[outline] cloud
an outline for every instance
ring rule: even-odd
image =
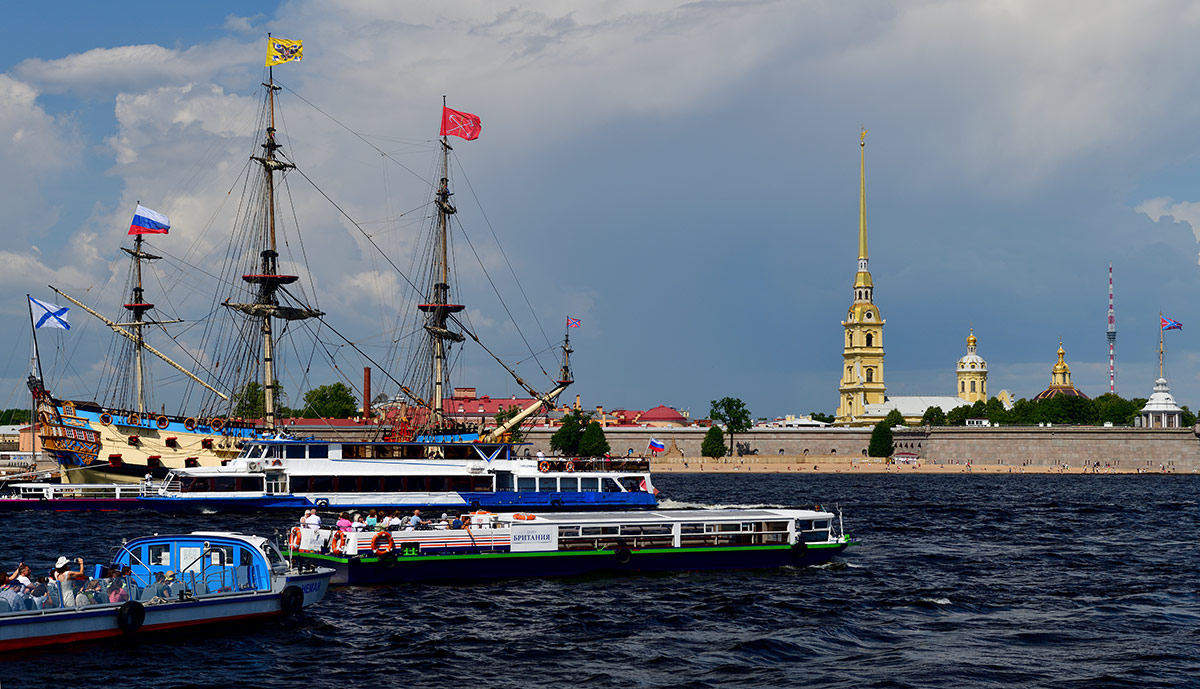
[[[1197,242],[1200,242],[1200,203],[1190,202],[1174,202],[1170,197],[1158,197],[1144,201],[1134,208],[1135,212],[1144,214],[1156,223],[1160,222],[1165,217],[1170,218],[1177,224],[1187,224],[1191,230]]]

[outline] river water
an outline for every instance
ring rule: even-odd
[[[689,474],[656,477],[669,506],[841,506],[846,530],[862,542],[831,565],[818,568],[457,584],[334,589],[324,601],[292,620],[58,649],[0,659],[0,686],[9,687],[492,687],[1167,687],[1200,686],[1200,553],[1197,548],[1199,477],[1176,475],[901,475]],[[0,567],[25,560],[43,571],[59,554],[99,562],[122,537],[196,529],[230,529],[263,535],[287,528],[291,515],[170,516],[146,513],[7,514],[7,537],[0,546]]]

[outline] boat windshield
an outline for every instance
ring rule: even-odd
[[[288,565],[277,548],[271,542],[264,542],[261,547],[262,552],[266,555],[272,571],[277,574],[287,572]]]

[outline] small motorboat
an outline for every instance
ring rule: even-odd
[[[283,558],[277,548],[265,538],[230,532],[195,532],[184,535],[156,535],[135,539],[117,546],[109,567],[94,567],[92,577],[85,576],[82,561],[77,561],[80,570],[63,582],[51,577],[49,583],[0,592],[0,652],[145,633],[183,627],[292,614],[323,599],[335,570],[324,567],[296,568]],[[62,557],[56,565],[74,567]]]
[[[493,513],[481,510],[450,520],[425,523],[414,529],[352,532],[296,527],[291,531],[284,555],[294,561],[335,568],[332,583],[344,585],[579,575],[597,572],[645,572],[741,569],[825,564],[854,542],[843,532],[840,514],[816,509],[787,509],[661,510],[584,513]]]

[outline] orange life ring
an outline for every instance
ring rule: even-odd
[[[484,510],[479,510],[475,511],[470,514],[477,515],[488,515],[492,514],[488,511]]]
[[[538,463],[538,468],[541,473],[546,473],[550,471],[550,466],[548,461],[544,460]]]
[[[225,420],[220,417],[213,417],[210,422],[210,426],[214,432],[220,432],[224,428],[225,424]]]
[[[130,412],[127,417],[126,421],[128,425],[140,425],[140,418],[138,414]]]
[[[161,429],[159,430],[166,429],[169,425],[169,419],[165,416],[161,415],[157,417],[156,422],[157,428]]]
[[[280,459],[276,458],[277,459],[273,459],[271,463],[271,467],[282,467],[283,463]]]
[[[336,555],[341,555],[343,554],[347,538],[346,533],[339,530],[334,532],[330,541],[330,550]]]
[[[574,460],[569,460],[566,465],[566,472],[571,473],[575,471],[575,464]]]
[[[536,515],[524,513],[518,513],[513,515],[513,519],[523,521],[536,519]]]
[[[197,426],[197,420],[193,417],[188,417],[184,422],[184,428],[189,431],[194,431]]]
[[[99,418],[100,422],[105,425],[112,425],[112,416],[107,413],[102,413]]]
[[[293,551],[299,551],[302,540],[302,530],[298,525],[290,531],[288,542],[289,549]]]
[[[371,549],[376,554],[382,554],[390,552],[394,549],[395,545],[394,540],[390,533],[385,531],[376,533],[371,542]],[[382,538],[383,544],[380,543]]]

